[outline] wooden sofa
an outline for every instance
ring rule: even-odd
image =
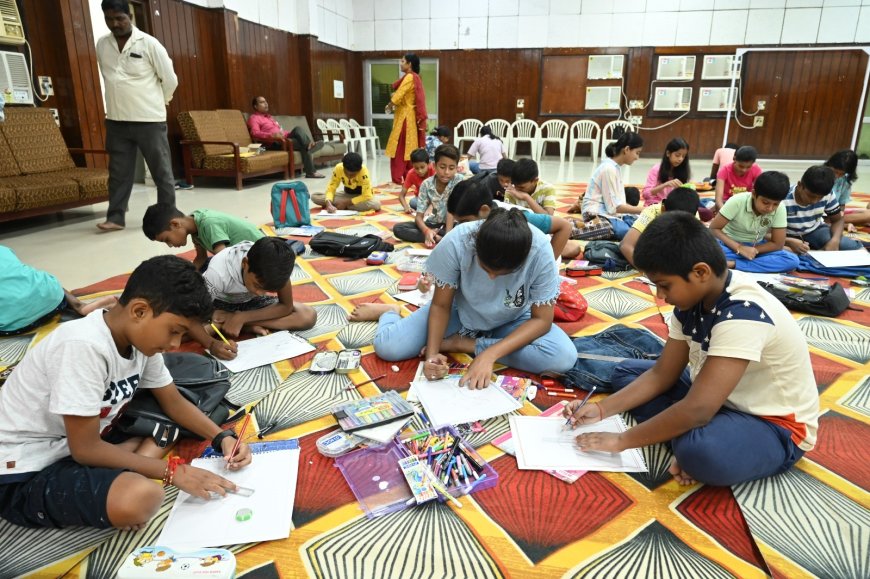
[[[218,110],[216,111],[188,111],[179,113],[178,118],[184,138],[181,142],[183,152],[185,176],[187,183],[192,185],[194,176],[215,176],[234,177],[237,190],[242,190],[243,179],[277,173],[282,173],[285,180],[289,180],[294,168],[292,142],[282,141],[283,151],[268,151],[252,155],[246,149],[252,143],[244,117],[239,110]]]
[[[105,154],[103,150],[68,149],[49,109],[45,108],[33,108],[7,107],[5,111],[5,121],[0,123],[0,222],[34,216],[105,201],[108,199],[108,170],[76,167],[71,155],[80,153]]]

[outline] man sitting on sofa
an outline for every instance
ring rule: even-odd
[[[249,116],[247,123],[251,136],[254,140],[263,139],[289,139],[293,141],[294,150],[300,153],[302,159],[306,178],[324,178],[324,175],[317,173],[312,155],[324,145],[322,141],[314,142],[299,128],[295,127],[290,131],[285,131],[269,113],[269,105],[264,96],[257,96],[252,101],[254,113]]]

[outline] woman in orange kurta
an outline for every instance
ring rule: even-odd
[[[391,178],[394,183],[402,184],[406,174],[411,168],[410,155],[412,151],[424,145],[426,126],[428,117],[425,104],[425,95],[420,77],[420,60],[415,54],[409,53],[400,60],[400,68],[404,75],[392,85],[394,92],[387,107],[387,112],[394,112],[394,124],[384,153],[391,159]]]

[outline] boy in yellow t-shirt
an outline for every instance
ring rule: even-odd
[[[380,203],[374,197],[368,170],[362,163],[362,157],[357,153],[351,153],[344,155],[341,162],[334,167],[332,176],[327,186],[325,193],[314,193],[311,198],[312,202],[326,209],[328,213],[333,213],[338,209],[348,209],[358,211],[375,211],[380,209]],[[336,193],[340,183],[345,189],[340,193]]]

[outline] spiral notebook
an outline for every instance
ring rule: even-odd
[[[180,490],[157,543],[178,550],[189,550],[288,538],[292,527],[292,514],[295,497],[300,449],[297,439],[251,444],[253,459],[250,465],[238,471],[226,471],[222,455],[212,452],[192,461],[193,466],[207,470],[230,480],[240,487],[254,491],[236,494],[228,494],[223,498],[204,500]]]

